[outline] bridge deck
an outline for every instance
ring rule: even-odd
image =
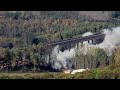
[[[75,38],[68,40],[64,40],[53,43],[50,43],[47,45],[52,46],[60,45],[67,44],[75,43],[87,41],[95,39],[97,39],[105,37],[105,34],[94,34],[96,35],[92,35],[79,38]]]

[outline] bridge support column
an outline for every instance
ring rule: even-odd
[[[79,49],[79,43],[77,43],[77,49]]]
[[[66,45],[64,47],[66,51],[68,49],[68,45]]]
[[[93,41],[92,39],[92,43],[93,45]]]
[[[71,43],[69,46],[68,44],[68,49],[70,52],[71,47]]]
[[[88,45],[90,43],[89,39],[88,41]]]
[[[58,51],[58,55],[60,51],[60,50],[59,48]]]
[[[62,52],[65,52],[63,51],[67,48],[66,45],[62,45],[61,47],[60,45],[59,52],[61,51]]]
[[[92,40],[89,40],[89,44],[91,45],[92,44]]]
[[[81,42],[81,47],[83,47],[83,42]]]
[[[96,40],[94,38],[92,41],[93,46],[94,45],[96,45]]]
[[[58,49],[58,53],[59,55],[59,51]]]

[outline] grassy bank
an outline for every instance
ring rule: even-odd
[[[56,73],[51,72],[45,73],[2,73],[4,72],[0,73],[0,79],[119,79],[120,77],[120,65],[112,65],[107,67],[95,69],[93,70],[80,73],[72,74]]]

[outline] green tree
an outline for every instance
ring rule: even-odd
[[[12,57],[10,52],[9,49],[6,49],[5,54],[5,63],[7,63],[11,64]]]

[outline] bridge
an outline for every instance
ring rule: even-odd
[[[49,47],[54,47],[56,46],[59,45],[60,48],[61,48],[60,50],[62,51],[64,51],[65,49],[69,49],[70,50],[70,48],[74,46],[77,45],[78,48],[79,43],[83,43],[83,42],[87,41],[89,44],[91,40],[91,44],[95,45],[95,44],[98,44],[101,43],[104,40],[105,34],[94,34],[94,35],[89,35],[89,36],[79,37],[79,38],[72,38],[72,39],[68,39],[68,40],[62,40],[62,41],[58,41],[58,42],[50,43],[48,44]],[[62,48],[63,50],[61,50]],[[64,48],[64,49],[63,49]]]
[[[96,35],[91,35],[83,37],[77,38],[73,38],[68,40],[64,40],[52,43],[47,44],[50,46],[54,46],[53,47],[57,45],[63,45],[67,44],[80,43],[81,41],[81,43],[85,41],[88,41],[88,44],[91,39],[93,44],[94,42],[94,40],[99,39],[103,39],[105,36],[105,34],[94,34]],[[96,42],[96,44],[97,44],[97,43]]]
[[[47,49],[48,51],[48,58],[49,64],[52,57],[51,56],[51,52],[55,46],[59,45],[59,50],[57,51],[59,54],[60,50],[62,52],[67,49],[68,50],[70,50],[72,47],[77,46],[78,50],[79,48],[79,43],[82,43],[86,41],[87,41],[89,44],[91,40],[93,42],[90,44],[98,44],[102,42],[104,40],[105,34],[93,34],[95,35],[83,36],[85,37],[74,38],[66,40],[58,41],[59,42],[48,43],[46,44],[46,48],[49,48]]]

